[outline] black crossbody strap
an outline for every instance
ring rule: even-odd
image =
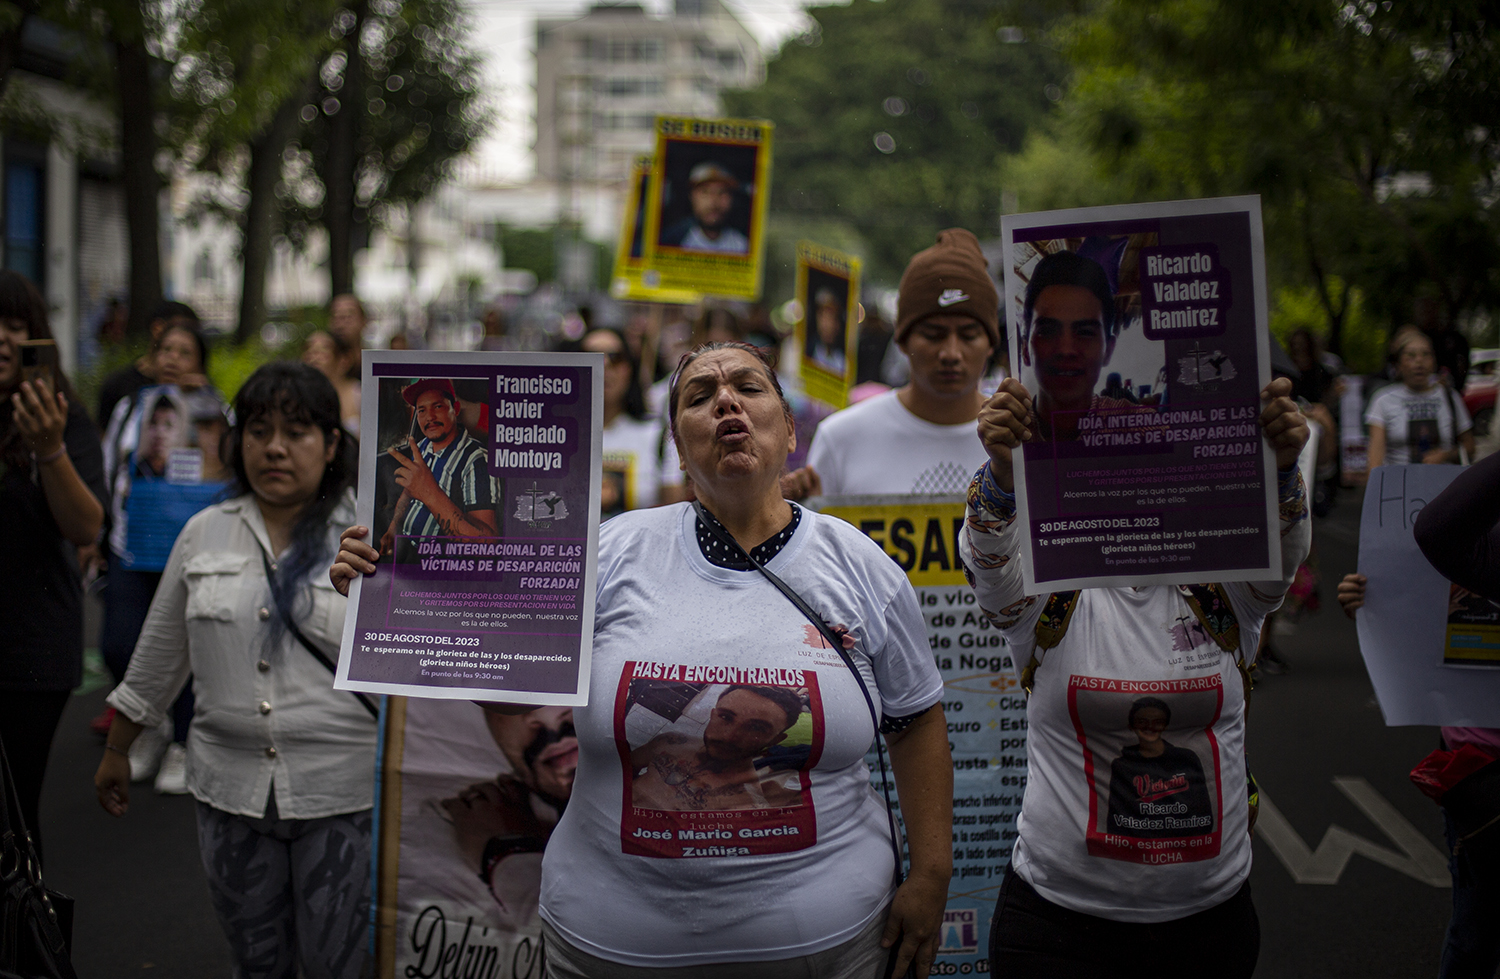
[[[274,587],[270,587],[274,572],[267,554],[262,550],[261,555],[268,585],[272,596],[272,600],[283,623],[294,638],[322,665],[331,673],[336,674],[337,670],[336,664],[300,631],[285,608],[281,606]],[[379,719],[379,709],[369,697],[359,692],[351,692],[373,719]]]
[[[693,507],[699,521],[723,544],[733,552],[737,551],[800,611],[817,630],[823,638],[839,655],[852,674],[856,684],[865,699],[875,733],[875,743],[895,862],[895,871],[898,884],[904,879],[902,847],[892,808],[889,789],[890,782],[880,730],[880,719],[872,698],[852,658],[844,647],[842,635],[829,626],[824,618],[817,612],[792,588],[758,561],[705,512],[700,503],[695,500]]]

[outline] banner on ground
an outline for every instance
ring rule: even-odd
[[[451,699],[492,699],[522,703],[579,705],[585,702],[592,641],[600,493],[602,356],[594,354],[393,352],[368,350],[364,355],[358,516],[382,554],[375,573],[354,583],[335,685],[340,689]]]
[[[1260,390],[1271,380],[1260,199],[1246,197],[1090,208],[1003,217],[1004,271],[1013,370],[1032,395],[1037,423],[1031,440],[1016,457],[1018,516],[1024,527],[1026,594],[1099,586],[1261,580],[1279,576],[1280,547],[1274,454],[1260,432]]]
[[[1360,648],[1387,725],[1500,727],[1500,604],[1472,593],[1444,579],[1419,550],[1412,528],[1419,511],[1463,470],[1447,465],[1383,466],[1371,471],[1364,496],[1359,543],[1359,570],[1368,580],[1364,606],[1355,614]]]
[[[661,116],[656,121],[657,139],[645,218],[644,267],[659,276],[653,288],[685,291],[754,301],[760,296],[763,273],[764,233],[770,185],[772,124],[762,120],[714,120]]]
[[[836,408],[845,408],[857,371],[860,259],[807,241],[797,243],[795,296],[802,314],[796,326],[796,342],[800,355],[800,375],[805,393],[810,397]]]
[[[611,285],[611,293],[616,299],[681,304],[687,305],[697,303],[701,297],[695,292],[660,288],[660,274],[647,267],[645,261],[645,225],[646,205],[650,195],[650,182],[653,169],[651,156],[635,156],[626,193]]]
[[[815,510],[845,519],[881,546],[904,571],[917,592],[934,660],[944,680],[944,705],[954,766],[953,873],[933,975],[988,974],[989,929],[1001,883],[1017,833],[1016,825],[1026,781],[1026,706],[1007,643],[981,612],[959,564],[957,541],[966,513],[961,497],[901,496],[850,496],[808,501]]]

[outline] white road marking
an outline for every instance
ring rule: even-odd
[[[1452,886],[1446,856],[1361,777],[1334,777],[1333,784],[1397,846],[1398,852],[1357,835],[1332,823],[1315,851],[1311,849],[1262,790],[1260,794],[1260,810],[1255,829],[1297,884],[1337,884],[1351,857],[1358,854],[1431,886],[1443,888]]]

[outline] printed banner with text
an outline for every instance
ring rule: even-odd
[[[1012,369],[1032,396],[1036,425],[1016,464],[1018,517],[1026,528],[1026,594],[1099,586],[1261,580],[1278,576],[1280,560],[1274,455],[1260,432],[1260,390],[1271,380],[1260,199],[1249,197],[1104,207],[1006,216],[1001,221]]]
[[[957,538],[966,514],[961,498],[918,496],[850,496],[809,501],[816,510],[845,519],[877,543],[906,572],[917,594],[928,629],[931,651],[945,684],[944,702],[954,766],[953,872],[934,975],[988,974],[989,928],[1000,886],[1016,836],[1016,823],[1026,782],[1026,699],[1016,680],[1008,646],[979,609],[958,561]]]
[[[375,574],[356,582],[345,627],[336,686],[341,689],[452,699],[502,699],[519,703],[584,704],[592,640],[600,490],[602,356],[591,354],[390,352],[368,351],[364,356],[358,516],[382,554]]]

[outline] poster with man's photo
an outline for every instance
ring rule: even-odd
[[[754,300],[760,297],[763,271],[764,232],[770,185],[772,123],[761,120],[714,120],[661,116],[657,121],[657,141],[646,211],[644,267],[651,271],[655,288],[692,291],[707,295]]]
[[[173,544],[189,518],[224,496],[234,478],[220,450],[229,427],[225,404],[212,388],[186,390],[171,385],[146,388],[136,395],[135,407],[126,425],[119,464],[129,467],[128,475],[116,473],[113,479],[117,492],[127,493],[123,507],[127,516],[125,550],[120,556],[124,567],[142,571],[164,570]]]
[[[515,717],[489,713],[476,705],[394,697],[389,700],[382,737],[376,875],[376,975],[383,979],[408,979],[413,976],[467,975],[516,979],[541,977],[539,898],[541,858],[571,793],[579,752],[570,707],[543,707]]]
[[[652,157],[643,155],[634,158],[626,192],[611,284],[611,293],[617,300],[658,302],[689,305],[697,303],[700,298],[696,292],[660,288],[660,274],[647,266],[645,255],[646,205],[650,197],[650,184],[653,171]]]
[[[585,702],[593,620],[600,490],[602,357],[595,354],[371,352],[364,354],[358,517],[382,555],[374,575],[356,580],[346,621],[336,686],[341,689],[452,699],[492,699],[526,703],[577,705]]]
[[[796,327],[796,343],[801,355],[800,375],[807,396],[836,408],[847,407],[849,393],[857,373],[860,262],[858,258],[808,242],[798,242],[796,253],[796,299],[802,312]]]
[[[1279,576],[1280,549],[1275,458],[1259,427],[1260,391],[1271,380],[1260,198],[1247,197],[1103,207],[1003,217],[1004,273],[1012,370],[1033,398],[1033,437],[1016,456],[1017,515],[1026,525],[1025,585],[1029,594],[1084,587],[1153,583],[1260,580]]]

